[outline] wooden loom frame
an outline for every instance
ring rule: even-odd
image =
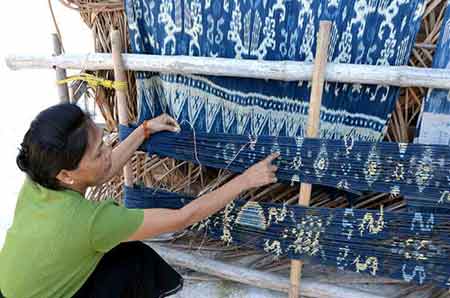
[[[312,91],[309,110],[307,136],[316,138],[319,125],[321,100],[324,81],[328,81],[367,84],[383,84],[404,87],[411,86],[450,89],[450,70],[402,66],[377,66],[342,64],[334,64],[326,65],[330,26],[331,22],[321,22],[320,26],[316,60],[314,65],[298,62],[289,62],[247,61],[219,58],[184,57],[180,56],[165,57],[163,62],[155,60],[160,56],[145,55],[121,54],[121,44],[119,32],[115,30],[111,30],[112,55],[104,54],[91,54],[80,56],[61,55],[59,39],[53,35],[55,55],[51,57],[27,56],[9,56],[6,60],[7,64],[11,69],[32,68],[56,68],[56,79],[64,78],[66,68],[98,70],[99,69],[114,69],[115,79],[126,81],[125,70],[146,70],[151,71],[204,74],[284,80],[288,81],[305,80],[312,80]],[[259,286],[289,292],[289,298],[299,297],[299,282],[301,275],[301,261],[292,261],[292,266],[290,286],[286,287],[286,282],[282,282],[283,286],[266,286],[256,283]],[[333,295],[329,296],[330,288],[324,290],[320,287],[308,293],[310,284],[305,283],[306,295],[318,297],[355,297],[355,293],[344,290],[342,293],[335,293],[336,289],[332,289]],[[126,111],[126,96],[124,91],[116,91],[118,99],[119,119],[120,124],[128,124],[128,118]],[[308,206],[311,190],[311,185],[301,184],[299,204]],[[67,85],[58,85],[58,95],[62,102],[68,102],[68,94]],[[124,168],[125,185],[132,186],[132,173],[129,162]],[[233,274],[224,277],[242,282],[241,270],[238,278],[233,278]],[[380,297],[365,292],[364,297]],[[247,283],[254,284],[255,280],[251,278]],[[261,278],[267,282],[270,278],[265,280],[264,274]]]

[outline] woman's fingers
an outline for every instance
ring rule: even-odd
[[[269,170],[268,177],[271,182],[274,180],[278,179],[277,178],[274,171]]]
[[[162,119],[165,123],[169,124],[172,123],[176,123],[176,122],[170,115],[166,114],[162,114]]]
[[[167,131],[178,132],[180,131],[180,127],[176,120],[167,114],[163,114],[151,120],[152,124],[153,122],[154,133],[162,131]]]
[[[278,180],[276,176],[276,172],[279,168],[271,163],[280,156],[280,153],[276,152],[266,157],[265,159],[252,166],[243,173],[243,177],[244,177],[249,188],[257,187],[277,182]]]
[[[166,125],[163,125],[161,130],[171,131],[174,132],[178,132],[179,130],[179,128],[173,125],[169,125],[165,124]]]
[[[264,160],[266,163],[270,164],[281,155],[280,154],[279,152],[274,152],[267,156]]]
[[[271,154],[265,159],[268,183],[275,183],[277,182],[277,178],[275,174],[278,169],[278,167],[277,166],[272,164],[272,162],[280,156],[280,152],[276,152]]]
[[[172,127],[175,128],[174,131],[179,131],[180,129],[180,127],[177,121],[173,118],[167,114],[164,114],[165,117],[164,118],[165,124],[167,124]]]

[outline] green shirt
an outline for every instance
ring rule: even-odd
[[[143,210],[129,209],[118,205],[112,201],[95,202],[86,200],[80,193],[70,190],[56,191],[45,188],[27,178],[19,194],[12,226],[8,230],[3,248],[0,252],[0,288],[5,298],[47,298],[72,297],[87,279],[105,253],[133,234],[143,222]]]

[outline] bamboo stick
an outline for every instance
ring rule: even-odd
[[[309,63],[292,61],[266,61],[184,56],[166,56],[134,54],[122,54],[123,63],[125,70],[209,75],[269,79],[288,81],[306,81],[311,80],[313,71],[313,64]],[[386,85],[405,87],[420,87],[450,89],[450,70],[405,66],[386,66],[328,63],[325,74],[325,80],[331,82]],[[50,56],[26,55],[11,55],[6,58],[6,63],[11,70],[58,67],[66,69],[85,69],[92,70],[113,69],[113,62],[111,54],[99,53],[87,53],[89,54]]]
[[[325,71],[327,63],[329,42],[331,27],[331,22],[327,21],[320,21],[317,46],[312,83],[311,94],[308,113],[308,118],[306,136],[308,137],[313,138],[318,136],[320,121],[320,109],[321,105],[324,81],[325,81]],[[295,298],[299,297],[300,281],[303,262],[299,260],[292,260],[291,265],[290,281],[289,298]],[[304,206],[309,206],[311,197],[311,184],[302,183],[300,187],[300,195],[298,200],[298,204]]]
[[[57,91],[59,100],[62,103],[69,103],[70,101],[69,93],[68,91],[68,87],[66,83],[62,84],[60,84],[56,83],[57,87]],[[52,37],[52,38],[54,53],[55,56],[58,56],[62,54],[62,48],[61,43],[57,34],[53,32]],[[66,78],[66,72],[65,68],[55,67],[56,77],[56,81],[62,80]]]
[[[207,258],[203,256],[196,256],[192,254],[160,244],[144,242],[151,247],[170,264],[193,270],[210,275],[258,287],[286,293],[289,288],[289,279],[276,274],[263,272],[225,263]],[[374,294],[364,291],[347,288],[325,283],[314,281],[310,279],[304,279],[302,289],[302,295],[309,297],[322,298],[382,298],[383,296]]]
[[[115,80],[127,82],[126,74],[124,70],[121,54],[122,48],[120,34],[118,30],[111,30],[111,35],[112,53],[114,74]],[[128,118],[126,96],[126,90],[116,90],[119,123],[123,125],[128,125],[129,120]],[[126,186],[132,186],[133,182],[131,162],[127,162],[124,167],[124,182]]]

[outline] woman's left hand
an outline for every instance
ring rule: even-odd
[[[179,132],[181,129],[179,125],[176,120],[171,117],[167,114],[163,114],[159,116],[144,122],[145,129],[148,131],[149,135],[155,134],[155,133],[163,131]]]

